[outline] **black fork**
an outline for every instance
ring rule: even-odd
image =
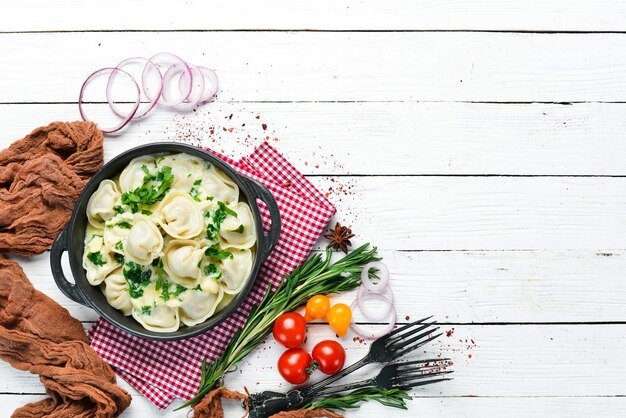
[[[260,418],[268,416],[280,411],[299,406],[307,400],[314,397],[330,384],[361,368],[366,365],[374,363],[389,363],[430,342],[439,337],[441,333],[434,334],[440,327],[433,327],[437,322],[428,322],[433,316],[429,316],[396,329],[373,342],[367,355],[357,362],[338,373],[319,382],[302,389],[295,389],[285,393],[267,391],[250,395],[248,401],[250,408],[250,418]]]
[[[446,366],[447,358],[434,359],[404,362],[392,363],[385,366],[376,377],[348,384],[326,387],[316,392],[315,397],[327,396],[338,393],[353,390],[370,387],[377,387],[387,389],[409,389],[452,379],[444,375],[452,373],[452,371],[445,370]]]

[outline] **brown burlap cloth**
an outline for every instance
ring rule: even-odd
[[[0,255],[0,357],[16,368],[38,374],[50,397],[41,401],[26,405],[13,413],[13,417],[52,417],[56,418],[83,417],[115,417],[130,405],[130,396],[115,384],[116,380],[113,370],[89,346],[88,339],[80,322],[69,315],[68,311],[33,287],[18,264]],[[56,122],[38,129],[0,153],[0,252],[13,252],[25,255],[40,254],[48,248],[69,219],[77,197],[88,180],[103,165],[103,136],[94,124],[85,122]]]

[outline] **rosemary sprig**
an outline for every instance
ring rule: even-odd
[[[205,360],[202,364],[202,372],[198,394],[178,409],[193,405],[201,400],[210,390],[222,384],[224,375],[233,369],[241,360],[262,343],[271,332],[274,321],[285,312],[291,311],[306,303],[309,298],[317,294],[329,294],[353,289],[359,285],[362,267],[369,262],[380,260],[375,256],[376,248],[369,249],[369,244],[365,244],[355,250],[335,263],[331,263],[331,249],[327,250],[324,258],[319,254],[314,255],[284,278],[279,286],[272,293],[270,285],[266,290],[261,302],[253,307],[243,327],[234,334],[221,357],[209,364]]]
[[[310,409],[327,409],[341,411],[348,409],[359,408],[358,402],[373,400],[378,402],[383,405],[401,409],[407,409],[406,405],[406,401],[412,399],[410,395],[405,390],[397,389],[387,389],[374,387],[359,389],[344,395],[334,395],[315,401],[305,404],[303,408]]]

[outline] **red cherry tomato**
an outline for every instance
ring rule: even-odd
[[[279,343],[288,348],[295,348],[299,347],[304,343],[306,336],[306,322],[303,316],[295,312],[288,312],[278,317],[273,326],[273,333],[274,337]]]
[[[305,382],[309,379],[309,372],[310,374],[309,366],[311,365],[312,359],[310,355],[305,350],[298,348],[292,348],[285,351],[280,357],[278,361],[278,370],[282,377],[288,382],[294,384],[301,384]]]
[[[343,367],[345,362],[346,356],[344,348],[338,342],[331,340],[324,340],[315,346],[312,352],[312,358],[318,365],[321,372],[328,375],[333,375],[339,372]]]

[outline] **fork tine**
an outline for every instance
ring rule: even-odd
[[[410,352],[436,339],[443,334],[439,333],[435,335],[430,337],[425,340],[411,346],[408,346],[402,349],[396,353],[396,357],[400,357],[405,355]],[[418,339],[415,339],[411,342],[413,342]],[[437,327],[436,329],[432,331],[434,331],[438,329]]]
[[[420,327],[408,329],[404,332],[400,334],[395,335],[394,337],[389,339],[386,343],[386,345],[390,345],[416,334],[436,324],[436,322],[428,322],[430,323],[416,324]]]
[[[402,370],[396,370],[397,376],[401,376],[403,377],[409,375],[421,374],[422,375],[428,375],[428,374],[441,372],[446,370],[445,366],[437,365],[425,367],[416,367],[408,369]]]
[[[413,326],[421,323],[432,318],[434,316],[432,315],[428,317],[426,317],[408,324],[402,327],[396,329],[388,333],[386,336],[388,338],[411,327]]]
[[[394,385],[395,388],[408,389],[431,384],[437,383],[445,381],[451,380],[454,378],[438,378],[440,379],[427,380],[429,381],[420,380],[412,382],[407,382],[402,384],[396,385]]]
[[[400,362],[394,363],[393,364],[398,367],[409,366],[417,364],[433,363],[437,363],[451,360],[448,358],[433,358],[431,359],[417,360]]]
[[[396,376],[394,380],[398,382],[406,381],[421,380],[453,373],[453,370],[444,370],[446,371],[441,371],[426,373],[428,372],[418,373],[413,373],[405,375],[400,375]]]
[[[414,333],[413,333],[409,335],[403,335],[401,340],[396,341],[392,344],[396,344],[400,343],[404,346],[410,345],[410,344],[423,338],[424,337],[429,335],[441,328],[437,326],[431,329],[427,329],[419,334],[414,336]],[[408,339],[406,338],[411,337],[413,338]]]

